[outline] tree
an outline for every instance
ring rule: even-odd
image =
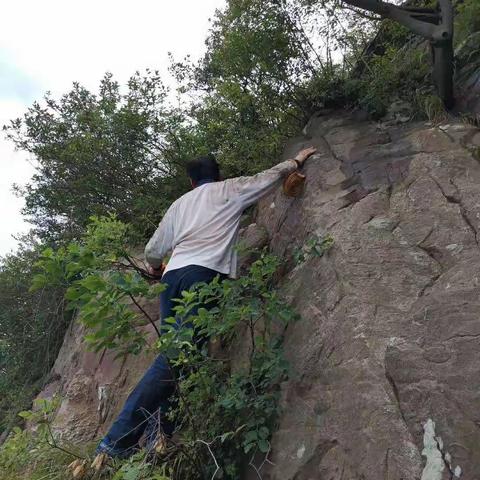
[[[39,250],[36,245],[24,246],[15,254],[3,257],[0,266],[0,433],[9,427],[16,419],[11,415],[28,406],[31,399],[41,386],[55,359],[62,341],[65,330],[70,320],[70,315],[65,312],[64,289],[60,286],[42,289],[35,293],[30,293],[30,285],[36,262],[39,257]]]
[[[98,94],[93,94],[75,82],[72,90],[57,101],[47,94],[43,103],[36,102],[22,118],[13,121],[4,129],[17,148],[32,154],[37,171],[28,185],[16,189],[26,199],[26,205],[23,212],[36,227],[36,233],[43,238],[57,239],[62,236],[75,237],[84,228],[90,216],[114,213],[123,220],[151,230],[168,203],[186,184],[171,181],[178,178],[183,146],[176,141],[175,131],[181,127],[183,120],[178,111],[166,106],[167,91],[156,72],[148,72],[144,77],[137,73],[129,80],[126,93],[122,93],[118,84],[109,73],[101,81]]]
[[[216,152],[227,175],[251,174],[269,166],[277,159],[285,140],[301,128],[315,108],[308,91],[312,76],[321,76],[323,72],[318,56],[297,21],[296,7],[292,2],[273,0],[231,0],[224,11],[218,12],[213,21],[207,43],[207,52],[199,63],[178,62],[172,66],[182,91],[194,99],[190,106],[189,115],[193,119],[197,142],[200,148]]]

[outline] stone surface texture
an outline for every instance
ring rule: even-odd
[[[285,197],[280,188],[259,203],[253,226],[245,228],[250,244],[269,242],[271,249],[283,259],[281,289],[303,318],[287,328],[284,347],[294,373],[282,386],[282,412],[278,430],[272,438],[271,463],[262,464],[261,478],[273,480],[411,480],[480,479],[480,165],[478,157],[480,130],[462,123],[441,124],[410,123],[399,126],[387,126],[365,120],[361,115],[326,111],[313,116],[302,136],[292,140],[284,153],[286,159],[304,146],[313,145],[319,149],[303,168],[307,178],[303,193],[297,198]],[[113,360],[111,355],[85,353],[81,328],[75,325],[67,336],[44,396],[58,390],[65,397],[56,420],[56,429],[71,439],[91,440],[102,433],[151,359],[142,357]],[[294,251],[312,240],[328,234],[334,238],[334,246],[322,257],[312,254],[296,265]]]
[[[61,403],[52,426],[53,431],[62,440],[74,443],[88,443],[98,440],[104,434],[122,406],[128,395],[153,360],[154,354],[147,349],[142,355],[117,357],[115,352],[105,351],[96,353],[89,350],[84,340],[85,329],[75,321],[67,332],[61,349],[51,372],[50,381],[38,397],[51,398],[55,395],[61,396]],[[146,331],[149,345],[153,345],[156,335],[152,326],[138,327]],[[149,313],[152,318],[158,318],[157,305],[142,305],[149,308]]]

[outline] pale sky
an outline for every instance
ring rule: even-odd
[[[168,65],[167,52],[171,51],[178,60],[189,53],[196,59],[202,54],[209,25],[208,19],[213,16],[215,9],[223,7],[226,0],[138,0],[134,1],[116,0],[17,0],[1,2],[2,27],[0,31],[0,126],[23,114],[33,101],[41,98],[47,90],[57,97],[69,90],[74,80],[94,91],[105,71],[112,72],[116,80],[123,84],[135,70],[156,69],[166,73]],[[25,184],[34,171],[25,152],[13,152],[13,147],[1,134],[0,139],[0,256],[15,248],[16,242],[11,236],[29,230],[19,213],[23,202],[11,193],[12,183]]]

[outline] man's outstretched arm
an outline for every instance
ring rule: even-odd
[[[316,148],[310,147],[299,152],[294,159],[287,160],[269,169],[252,176],[246,177],[240,177],[232,179],[230,181],[234,190],[241,198],[243,205],[247,207],[253,204],[268,193],[276,186],[279,181],[303,165],[307,158],[316,152]]]

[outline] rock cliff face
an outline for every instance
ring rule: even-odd
[[[283,282],[287,293],[304,319],[289,329],[286,341],[287,352],[296,374],[284,388],[284,413],[278,433],[274,436],[271,479],[407,479],[480,478],[480,433],[478,415],[480,403],[478,354],[480,350],[479,294],[480,164],[470,150],[478,153],[480,131],[459,123],[434,127],[422,124],[385,128],[366,122],[355,122],[351,116],[324,116],[313,118],[305,132],[321,153],[307,164],[308,181],[303,197],[289,201],[278,192],[260,206],[257,222],[266,226],[274,252],[287,258],[291,249],[311,236],[332,235],[336,246],[323,258],[314,257],[288,271]],[[305,142],[301,140],[290,147],[292,152]]]
[[[480,479],[480,166],[479,162],[480,130],[461,122],[434,126],[428,124],[382,125],[345,113],[325,112],[314,117],[304,130],[304,135],[292,141],[284,153],[286,158],[308,143],[318,147],[318,152],[306,165],[307,180],[303,194],[295,199],[285,197],[279,189],[259,204],[254,225],[246,229],[246,240],[252,243],[265,241],[258,231],[266,231],[271,249],[285,260],[281,288],[303,319],[287,328],[285,346],[294,374],[282,387],[282,415],[279,429],[273,437],[271,463],[262,468],[263,479],[289,480],[409,480]],[[81,328],[74,326],[67,336],[52,376],[53,382],[42,395],[59,391],[65,397],[54,427],[66,437],[77,440],[90,440],[102,433],[151,359],[141,358],[113,361],[110,356],[87,354],[80,338]],[[302,262],[294,252],[328,233],[334,238],[334,246],[323,258],[306,251]]]
[[[73,323],[66,335],[63,344],[50,375],[50,381],[39,396],[43,398],[51,398],[58,394],[62,399],[61,404],[52,426],[59,438],[74,443],[88,443],[100,438],[120,410],[128,395],[153,360],[151,352],[143,355],[117,358],[114,352],[105,351],[97,353],[88,350],[84,338],[85,331],[82,325]],[[157,304],[144,305],[152,319],[158,319],[159,315]],[[149,339],[152,343],[156,337],[152,326],[145,326]]]

